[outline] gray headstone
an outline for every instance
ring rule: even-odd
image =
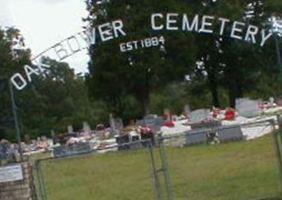
[[[91,145],[88,141],[87,143],[78,143],[71,146],[64,146],[54,147],[53,153],[54,155],[54,157],[65,157],[75,155],[81,154],[88,153],[92,151]]]
[[[199,123],[195,123],[191,124],[191,129],[196,129],[205,128],[209,128],[220,127],[222,125],[221,121],[217,121],[213,120],[214,121],[208,121]]]
[[[242,140],[243,138],[243,134],[240,126],[236,125],[234,126],[223,126],[218,129],[218,133],[219,139],[221,142],[227,142],[231,141]]]
[[[164,110],[164,116],[166,116],[166,120],[169,121],[171,120],[171,114],[169,109],[167,108],[165,109]]]
[[[185,105],[184,108],[184,115],[187,116],[188,116],[191,111],[191,110],[189,105]]]
[[[192,111],[190,114],[189,119],[190,123],[197,123],[201,122],[205,120],[209,117],[210,111],[209,109],[200,109],[198,110]]]
[[[196,130],[188,131],[186,135],[186,144],[189,145],[193,145],[207,143],[207,133],[211,130],[209,129],[198,129],[200,130]]]
[[[164,121],[162,117],[158,117],[155,115],[151,115],[144,117],[142,124],[145,126],[146,126],[150,127],[153,131],[154,132],[158,132],[161,128],[162,124],[163,126]]]

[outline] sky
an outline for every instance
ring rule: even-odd
[[[46,49],[66,38],[78,32],[82,31],[82,26],[84,25],[82,18],[87,16],[86,6],[84,0],[0,0],[0,27],[13,26],[19,29],[24,37],[26,46],[31,49],[33,57],[37,55]],[[71,67],[75,69],[76,72],[87,72],[87,63],[89,59],[87,55],[87,51],[85,50],[74,55],[64,61],[69,63]]]

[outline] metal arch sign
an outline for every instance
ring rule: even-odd
[[[43,61],[40,59],[45,55],[50,54],[56,57],[57,60],[61,61],[73,55],[78,52],[88,48],[91,45],[95,45],[99,39],[103,42],[117,38],[121,36],[126,36],[126,34],[123,30],[123,24],[122,20],[116,20],[109,23],[105,23],[94,28],[88,31],[83,31],[71,36],[52,46],[33,58],[31,60],[35,67],[32,67],[28,65],[24,65],[25,77],[19,73],[15,73],[10,79],[10,80],[14,87],[18,90],[23,90],[28,84],[32,82],[32,75],[40,75],[44,71],[43,67],[47,68],[51,67],[41,62]]]
[[[262,48],[273,34],[272,31],[239,21],[232,22],[231,20],[227,18],[204,15],[201,16],[197,14],[191,18],[185,13],[180,14],[178,13],[153,13],[150,17],[150,27],[152,31],[178,31],[211,34],[216,34],[227,37],[248,42],[254,44],[259,44]],[[24,67],[25,77],[19,73],[14,74],[10,79],[12,83],[17,90],[23,90],[32,80],[32,75],[40,75],[40,73],[44,71],[43,67],[49,67],[49,66],[41,62],[41,57],[48,53],[52,53],[59,61],[63,60],[82,50],[87,48],[91,45],[95,45],[99,42],[106,42],[121,37],[128,36],[125,30],[123,21],[119,19],[99,25],[91,29],[92,30],[83,31],[71,36],[49,48],[32,59],[33,67],[26,65]],[[139,49],[140,48],[148,48],[165,44],[165,40],[163,36],[153,36],[155,37],[134,40],[119,44],[119,48],[121,52],[126,52]]]

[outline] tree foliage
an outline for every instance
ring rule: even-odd
[[[0,111],[1,109],[0,116],[0,138],[7,138],[12,139],[15,137],[14,126],[14,122],[13,118],[11,101],[9,80],[12,75],[16,72],[22,72],[23,70],[22,65],[29,64],[30,50],[16,49],[14,47],[15,43],[20,36],[20,31],[14,28],[10,28],[5,30],[3,29],[0,30],[0,103]]]
[[[29,88],[19,94],[18,98],[20,101],[20,114],[22,121],[23,133],[35,137],[39,135],[50,135],[52,129],[56,133],[65,133],[68,125],[72,125],[77,129],[82,129],[82,122],[88,122],[92,127],[100,121],[98,120],[105,120],[107,114],[103,112],[103,104],[96,102],[91,103],[88,98],[88,94],[85,85],[85,78],[82,76],[75,75],[74,70],[69,68],[68,63],[58,62],[49,58],[44,58],[43,62],[51,66],[47,69],[46,69],[43,76],[34,77],[35,81],[29,87]]]

